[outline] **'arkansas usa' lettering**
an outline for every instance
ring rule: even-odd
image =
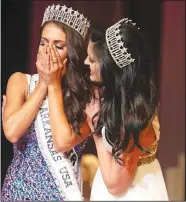
[[[72,185],[72,181],[71,181],[69,173],[65,165],[64,167],[60,169],[60,173],[63,180],[65,184],[66,188],[67,188]]]
[[[43,125],[45,134],[45,137],[47,141],[47,145],[51,155],[55,162],[56,161],[61,161],[62,159],[60,155],[55,150],[54,146],[53,139],[50,127],[49,114],[48,108],[46,107],[44,108],[40,108],[40,112]],[[74,165],[75,167],[78,160],[78,155],[77,155],[75,150],[73,149],[70,150],[66,152],[65,153],[69,159],[72,163],[73,167]]]
[[[48,108],[40,108],[40,112],[43,125],[44,129],[45,137],[47,141],[47,146],[54,161],[61,161],[62,159],[60,155],[56,152],[54,147],[52,135],[50,127],[49,117]]]

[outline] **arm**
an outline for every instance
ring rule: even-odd
[[[24,134],[28,128],[31,124],[37,113],[39,108],[42,103],[47,91],[47,89],[42,82],[39,82],[33,93],[29,96],[27,100],[26,99],[28,91],[28,84],[27,79],[25,74],[19,73],[14,73],[9,79],[7,87],[6,96],[6,105],[4,109],[3,118],[3,127],[5,135],[8,140],[13,143],[17,142]]]
[[[106,148],[106,146],[102,136],[101,137],[94,134],[93,136],[95,143],[98,156],[98,158],[103,179],[108,191],[113,195],[119,196],[120,195],[124,193],[131,184],[133,179],[134,173],[135,173],[139,157],[139,153],[140,153],[139,149],[135,147],[133,151],[126,155],[122,154],[121,154],[120,158],[124,161],[124,166],[122,166],[114,159],[112,155]],[[95,89],[94,91],[95,97],[97,99],[92,99],[91,103],[87,105],[86,111],[88,124],[93,132],[94,128],[92,124],[92,119],[97,112],[99,111],[100,107],[100,100],[99,91]],[[94,125],[96,126],[98,117],[94,120]],[[130,142],[129,147],[131,146],[132,142]]]
[[[101,171],[103,179],[109,193],[113,195],[118,196],[124,193],[132,183],[133,177],[136,170],[137,164],[139,157],[139,153],[140,153],[138,148],[134,148],[134,150],[127,155],[122,154],[120,157],[123,161],[125,166],[121,166],[113,157],[111,153],[106,150],[102,137],[99,137],[95,135],[93,135],[96,147]]]
[[[105,144],[102,137],[100,137],[93,135],[96,146],[101,172],[106,186],[109,192],[113,195],[120,196],[118,195],[124,194],[126,190],[130,187],[133,180],[134,175],[136,171],[137,166],[139,159],[140,154],[141,156],[141,151],[136,145],[134,148],[130,153],[121,154],[120,157],[123,161],[124,162],[124,166],[119,165],[114,158],[113,158],[111,153],[106,150]],[[141,132],[139,140],[141,145],[145,148],[148,149],[150,145],[156,141],[156,137],[155,132],[153,128],[153,124],[151,123]],[[133,140],[130,140],[127,148],[127,152],[130,149],[133,144]],[[149,154],[143,154],[145,156]]]
[[[49,113],[50,123],[51,128],[53,137],[55,150],[58,152],[64,152],[72,148],[76,145],[83,141],[83,140],[89,136],[90,130],[88,124],[85,123],[81,129],[80,130],[83,136],[79,136],[75,134],[70,124],[67,119],[64,109],[63,97],[61,79],[65,74],[66,72],[66,65],[67,59],[61,57],[55,47],[49,46],[51,47],[47,47],[47,51],[41,51],[40,53],[42,57],[45,62],[45,67],[42,72],[46,75],[46,81],[48,88]],[[54,58],[55,62],[53,60]],[[63,64],[62,62],[63,59]]]
[[[64,152],[72,148],[76,145],[83,141],[83,140],[89,136],[90,130],[88,124],[85,123],[81,129],[80,130],[82,135],[80,136],[76,135],[73,130],[67,119],[64,109],[63,96],[61,84],[60,82],[59,84],[53,85],[48,86],[48,90],[49,108],[49,112],[51,128],[54,141],[54,144],[56,151],[60,152],[60,151]]]
[[[130,153],[121,154],[120,157],[124,164],[124,166],[122,166],[116,161],[112,155],[106,148],[106,146],[104,140],[102,136],[101,137],[94,134],[93,136],[95,143],[98,156],[98,158],[103,179],[108,191],[113,195],[118,196],[123,195],[131,185],[137,166],[141,152],[141,151],[136,145],[134,148]],[[150,125],[142,131],[140,135],[140,142],[144,148],[149,148],[150,145],[155,142],[155,135],[154,130],[152,124],[148,124]],[[92,118],[96,112],[98,112],[100,107],[99,102],[99,96],[98,91],[95,91],[95,93],[97,100],[92,100],[90,104],[88,104],[86,110],[87,120],[90,127],[92,131],[94,131],[94,127],[92,125]],[[129,141],[129,147],[128,145],[127,151],[133,144],[132,140]],[[97,120],[96,119],[94,124],[96,127],[97,121]]]

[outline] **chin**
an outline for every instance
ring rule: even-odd
[[[96,82],[97,81],[94,75],[90,75],[90,79],[92,82]]]
[[[91,82],[99,84],[103,83],[96,77],[94,76],[96,75],[90,75],[90,78]]]

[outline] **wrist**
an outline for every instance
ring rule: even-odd
[[[56,83],[49,84],[48,87],[48,91],[59,90],[63,89],[62,88],[61,82],[54,82]]]
[[[47,93],[47,84],[43,81],[39,80],[38,85],[37,84],[38,88],[39,88],[43,91],[46,91]]]

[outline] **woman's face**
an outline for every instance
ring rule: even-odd
[[[53,45],[57,48],[56,49],[60,55],[62,60],[63,61],[67,56],[66,38],[66,34],[58,27],[54,24],[52,23],[46,24],[42,32],[41,37],[39,48],[39,53],[45,46],[49,45]]]
[[[101,76],[100,67],[100,63],[97,58],[96,58],[94,54],[94,50],[93,48],[94,44],[90,41],[89,42],[87,51],[88,55],[84,62],[87,65],[89,65],[90,71],[90,80],[94,82],[100,82],[102,81]]]

